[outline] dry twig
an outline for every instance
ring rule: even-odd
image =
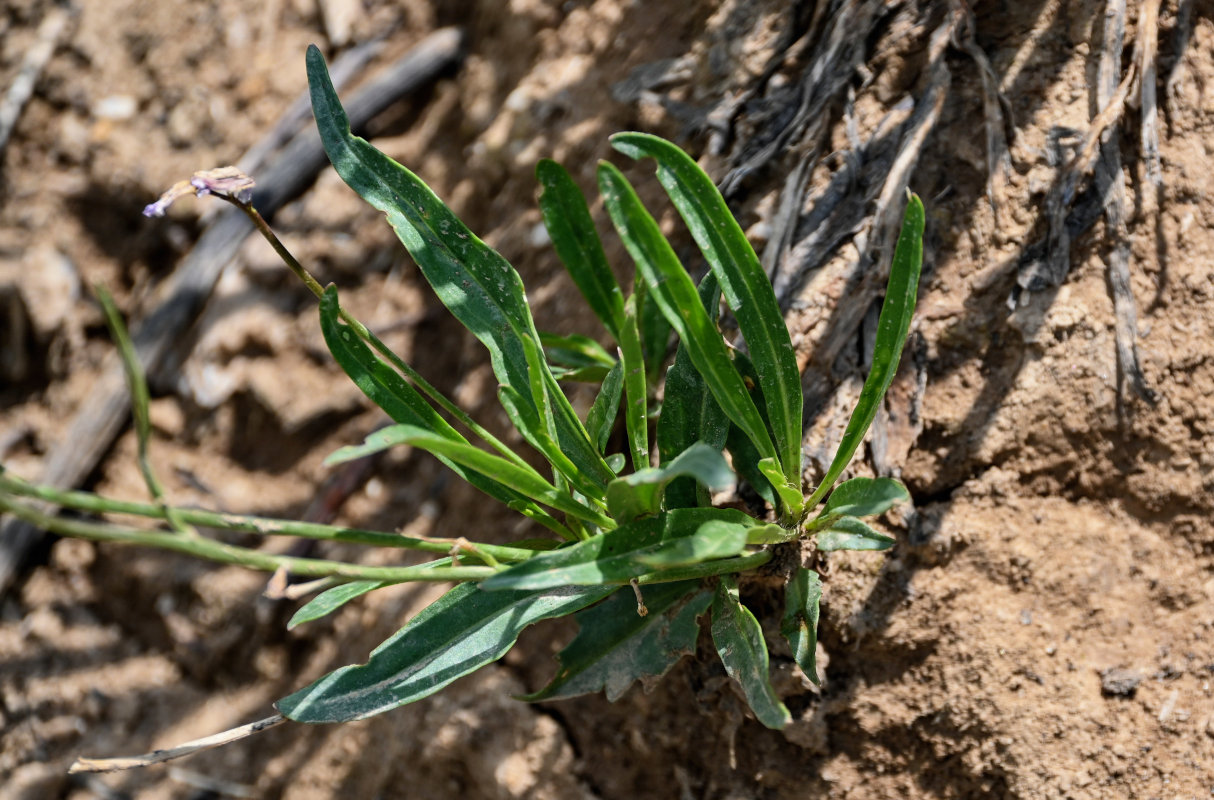
[[[806,154],[797,159],[797,165],[786,179],[780,197],[778,208],[770,224],[771,228],[770,234],[761,256],[761,262],[769,278],[774,278],[778,267],[785,255],[790,249],[800,216],[801,208],[806,188],[816,162],[813,154]]]
[[[798,108],[781,129],[755,152],[743,152],[735,160],[736,164],[720,183],[721,192],[727,197],[734,193],[746,178],[786,151],[790,142],[800,139],[817,139],[816,135],[803,135],[808,126],[817,131],[823,129],[828,118],[828,105],[854,73],[857,65],[862,62],[867,35],[875,23],[877,13],[882,4],[873,0],[848,0],[832,19],[824,44],[816,48],[817,55],[803,74],[800,86]]]
[[[959,15],[961,21],[957,27],[957,46],[970,57],[978,68],[982,83],[984,120],[988,171],[987,194],[995,215],[996,229],[1003,227],[1001,213],[1006,185],[1010,174],[1011,166],[1010,152],[1007,140],[1004,110],[1006,103],[1000,91],[998,78],[986,54],[978,45],[975,38],[976,24],[972,12],[964,0],[952,0],[953,13]]]
[[[1112,244],[1107,275],[1114,306],[1114,328],[1118,369],[1117,392],[1119,408],[1124,409],[1124,392],[1127,379],[1135,394],[1148,401],[1153,400],[1153,394],[1146,385],[1137,350],[1137,309],[1130,283],[1130,248],[1126,219],[1125,178],[1118,136],[1114,130],[1101,144],[1101,155],[1096,171],[1096,183],[1100,186],[1106,220]],[[1098,71],[1097,96],[1102,110],[1112,101],[1116,88],[1123,47],[1125,19],[1125,0],[1110,0],[1106,14],[1103,49]],[[1142,43],[1143,36],[1155,37],[1155,29],[1151,19],[1158,10],[1158,0],[1147,0],[1139,20],[1137,55],[1154,50],[1153,46]],[[1134,58],[1144,79],[1150,74],[1151,92],[1143,91],[1143,140],[1145,145],[1148,137],[1146,131],[1148,113],[1154,121],[1154,68],[1141,58]],[[1150,172],[1149,155],[1144,148],[1144,157],[1148,157],[1148,175]],[[1158,162],[1157,143],[1154,155]],[[1154,11],[1145,8],[1154,5]]]
[[[1165,81],[1165,92],[1168,111],[1170,120],[1175,117],[1175,105],[1178,100],[1179,86],[1184,74],[1184,56],[1190,40],[1192,28],[1192,0],[1180,0],[1176,15],[1176,21],[1173,37],[1173,60]]]
[[[797,230],[806,232],[774,265],[773,286],[782,306],[796,305],[795,298],[809,276],[845,241],[853,237],[862,229],[869,214],[869,204],[874,200],[876,190],[869,191],[870,185],[881,186],[893,160],[900,132],[915,108],[914,100],[909,95],[886,113],[866,140],[857,144],[853,142],[851,151],[841,154],[844,164],[831,178],[827,186],[806,202],[809,212],[797,221]]]
[[[1140,12],[1135,40],[1134,53],[1140,79],[1141,141],[1142,157],[1145,161],[1148,181],[1155,187],[1162,186],[1162,176],[1159,149],[1158,120],[1156,97],[1156,72],[1159,0],[1144,0]]]
[[[1060,285],[1070,269],[1070,252],[1071,236],[1066,220],[1082,179],[1091,172],[1098,154],[1101,137],[1105,130],[1119,121],[1123,113],[1137,69],[1132,64],[1109,102],[1095,117],[1077,152],[1059,173],[1050,189],[1045,202],[1048,227],[1044,257],[1024,263],[1017,278],[1019,287],[1030,292]]]
[[[108,758],[79,758],[69,767],[69,773],[92,772],[112,772],[140,768],[188,756],[205,750],[212,749],[243,739],[286,722],[286,718],[279,714],[217,734],[190,741],[171,748],[159,749],[137,756]]]
[[[67,8],[55,6],[49,11],[39,27],[35,43],[27,52],[0,105],[0,153],[2,153],[14,130],[24,108],[33,95],[38,79],[67,31],[72,12]]]

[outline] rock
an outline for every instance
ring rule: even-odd
[[[80,278],[72,262],[52,245],[46,244],[33,248],[24,260],[25,272],[18,284],[36,334],[45,340],[60,329],[80,296],[81,288]]]
[[[1121,697],[1132,698],[1143,678],[1138,672],[1128,669],[1115,667],[1103,670],[1100,674],[1102,694],[1107,697]]]
[[[335,47],[340,47],[350,42],[355,23],[363,13],[361,3],[356,0],[320,0],[319,4],[326,33],[330,43]]]
[[[138,102],[135,97],[128,95],[110,95],[99,100],[93,104],[91,111],[95,118],[122,121],[132,119],[138,110]]]

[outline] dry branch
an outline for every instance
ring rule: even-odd
[[[907,96],[884,115],[868,138],[841,155],[845,165],[834,174],[826,187],[808,200],[809,212],[797,220],[797,231],[807,232],[774,264],[773,287],[783,307],[793,304],[806,280],[845,241],[852,238],[862,229],[869,214],[869,204],[875,199],[875,191],[869,192],[866,187],[881,186],[893,160],[901,130],[915,108],[913,98]]]
[[[797,159],[797,165],[786,179],[780,197],[778,208],[771,222],[771,231],[761,257],[761,262],[769,278],[774,278],[777,269],[785,255],[790,249],[800,216],[801,207],[807,185],[815,164],[816,160],[810,153]]]

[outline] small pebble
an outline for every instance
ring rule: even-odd
[[[129,95],[112,95],[101,99],[93,105],[91,110],[94,117],[98,119],[105,119],[119,121],[128,120],[135,116],[138,109],[137,99]]]
[[[1106,696],[1133,697],[1139,684],[1142,680],[1142,675],[1132,670],[1121,668],[1109,668],[1100,672],[1102,693]]]

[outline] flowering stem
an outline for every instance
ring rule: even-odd
[[[104,523],[96,523],[53,516],[0,495],[0,509],[54,534],[90,540],[128,543],[184,553],[199,558],[270,572],[281,569],[295,576],[308,577],[336,576],[341,578],[393,582],[422,581],[435,582],[481,580],[494,575],[498,570],[484,566],[427,566],[383,567],[365,566],[334,561],[277,555],[227,544],[203,537],[183,536],[177,533],[131,529]]]
[[[113,513],[167,520],[170,513],[185,523],[224,530],[269,535],[290,535],[306,538],[376,546],[400,548],[447,554],[458,540],[438,538],[421,539],[388,532],[349,528],[313,523],[216,512],[206,510],[176,507],[167,509],[161,505],[111,499],[89,493],[32,484],[5,474],[0,474],[0,501],[6,495],[35,498],[71,509],[101,513]],[[534,550],[519,547],[474,543],[478,550],[500,561],[512,562],[523,561],[535,554]]]
[[[339,316],[361,338],[369,344],[420,389],[428,397],[510,461],[521,467],[528,467],[527,463],[518,455],[476,422],[464,411],[444,396],[359,321],[343,308],[339,308]],[[247,215],[257,229],[288,267],[309,289],[319,299],[324,295],[324,289],[285,247],[251,202],[238,197],[215,192],[215,196],[234,205]]]

